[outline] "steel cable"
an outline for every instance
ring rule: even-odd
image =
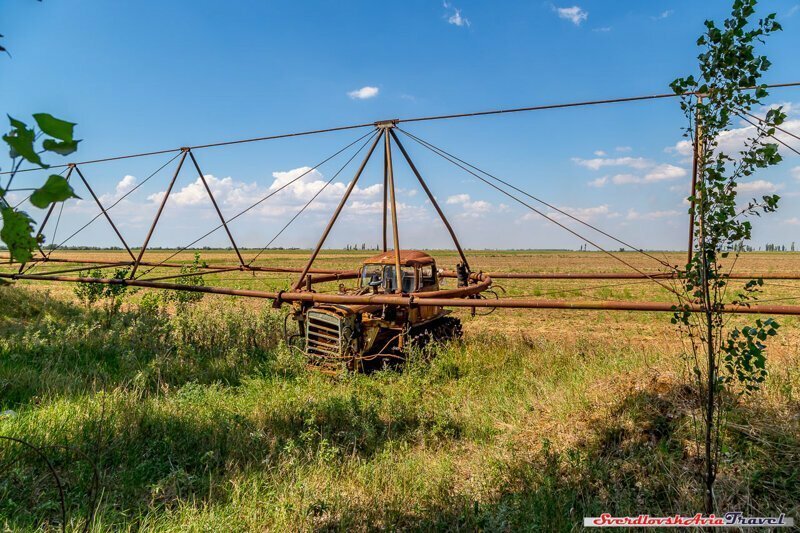
[[[669,93],[578,102],[544,105],[466,113],[420,117],[405,119],[395,119],[394,123],[429,121],[495,115],[569,108],[662,99],[674,98],[700,94],[694,91],[685,93]],[[187,147],[191,150],[216,147],[317,134],[355,129],[376,126],[377,122],[367,123],[276,135],[197,145]],[[183,151],[184,147],[168,149],[124,155],[80,162],[74,164],[83,165],[170,153]],[[790,88],[800,86],[800,82],[762,85],[757,88]],[[18,172],[27,172],[39,170],[38,168],[20,169]],[[753,90],[758,87],[746,87],[739,90]],[[56,165],[49,168],[61,168],[69,165]],[[0,172],[0,176],[9,174],[13,171]]]
[[[746,118],[741,114],[737,113],[740,118],[758,130],[764,131],[767,136],[772,137],[776,141],[796,154],[800,156],[800,150],[796,149],[777,137],[773,134],[766,133],[763,125],[768,124],[764,120],[756,118],[758,120],[762,123],[761,127],[758,126],[751,121]]]
[[[797,135],[779,126],[775,125],[770,125],[773,127],[778,131],[779,131],[800,141],[800,136]],[[744,110],[740,110],[740,112],[745,114],[757,120],[762,123],[766,123],[766,120],[759,117],[749,112]]]
[[[613,240],[658,262],[664,266],[675,271],[677,270],[674,266],[646,252],[642,249],[629,244],[593,225],[576,217],[561,209],[511,184],[506,181],[491,174],[453,155],[438,147],[433,147],[450,157],[477,171],[498,182],[503,184],[524,195],[593,230]],[[398,130],[420,142],[422,140],[410,133],[398,127]]]
[[[265,201],[294,183],[316,169],[342,153],[375,132],[371,131],[347,145],[308,170],[288,182],[230,218],[224,222],[230,223],[259,205]],[[223,227],[225,224],[220,224],[200,237],[175,252],[146,271],[134,279],[138,279],[199,242]]]
[[[280,236],[310,205],[344,170],[368,144],[379,132],[375,131],[373,136],[368,138],[354,154],[348,160],[323,186],[282,228],[247,264],[249,266],[258,259],[258,257],[272,245]]]
[[[144,180],[122,196],[105,210],[109,211],[147,182],[181,155],[179,154],[169,160],[151,174]],[[51,250],[49,256],[55,251],[60,248],[69,241],[103,215],[102,211],[84,225]]]
[[[490,182],[470,170],[447,156],[442,154],[432,145],[405,132],[404,133],[420,144],[446,160],[477,178],[484,183],[524,206],[578,238],[593,246],[599,250],[668,290],[678,295],[680,294],[671,287],[669,287],[633,265],[573,230],[544,213],[505,190]]]

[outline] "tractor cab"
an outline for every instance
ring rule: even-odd
[[[428,254],[418,251],[400,251],[401,287],[399,292],[406,294],[435,290],[439,289],[436,265],[434,259]],[[360,290],[367,292],[386,294],[397,293],[396,259],[394,251],[385,253],[366,259],[360,270]]]

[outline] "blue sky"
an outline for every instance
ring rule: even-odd
[[[723,19],[729,2],[659,1],[502,2],[450,1],[358,2],[110,2],[69,0],[21,1],[0,3],[1,32],[13,58],[0,59],[2,111],[21,118],[43,111],[78,122],[79,160],[136,152],[386,119],[668,92],[669,81],[695,71],[696,41],[705,18]],[[683,201],[689,187],[687,152],[680,144],[683,119],[676,100],[659,101],[406,125],[405,129],[642,248],[685,248],[687,224]],[[405,144],[468,248],[577,248],[582,242],[406,139]],[[196,155],[228,218],[363,134],[351,131],[303,138],[201,150]],[[231,229],[243,246],[263,246],[352,154],[355,147],[232,223]],[[800,158],[787,152],[784,164],[750,180],[746,193],[778,192],[785,200],[779,214],[756,221],[755,243],[800,241]],[[187,244],[218,224],[191,166],[182,172],[152,245],[171,246]],[[381,164],[378,157],[369,166],[328,245],[379,242]],[[449,238],[396,152],[403,248],[449,246]],[[796,52],[800,47],[800,4],[799,0],[762,1],[762,12],[775,11],[785,29],[763,47],[774,63],[767,82],[800,81]],[[84,173],[108,205],[167,161],[168,155],[83,167]],[[110,212],[132,245],[140,244],[171,172],[173,163]],[[312,246],[356,166],[352,164],[273,245]],[[75,187],[84,200],[66,203],[57,235],[47,237],[57,243],[98,213],[85,190]],[[67,244],[115,245],[114,236],[101,218]],[[792,104],[789,126],[800,133],[800,89],[775,91],[769,101]],[[218,231],[199,245],[225,245],[225,234]],[[604,246],[613,246],[607,239],[585,232]],[[30,172],[25,178],[30,185],[42,178]],[[732,131],[730,144],[747,131]],[[37,219],[43,212],[28,208]]]

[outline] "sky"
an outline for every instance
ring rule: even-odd
[[[658,1],[500,2],[412,0],[401,2],[138,1],[125,3],[82,0],[17,1],[0,3],[0,32],[11,55],[0,58],[0,100],[6,113],[31,123],[30,114],[43,111],[77,123],[80,151],[66,159],[50,156],[50,164],[384,120],[663,93],[674,78],[696,73],[697,39],[707,18],[721,21],[729,10],[729,1]],[[406,124],[402,128],[543,200],[640,248],[686,249],[691,150],[681,137],[685,121],[675,98],[642,102]],[[319,163],[369,132],[365,129],[197,150],[198,162],[227,220],[267,195],[273,195],[229,224],[240,246],[309,247],[315,244],[365,152],[360,141],[323,165]],[[582,240],[442,159],[401,132],[399,136],[466,248],[580,248]],[[172,153],[80,167],[104,204],[132,248],[141,245],[177,164]],[[783,198],[779,213],[756,219],[753,244],[800,242],[800,157],[783,149],[785,162],[742,183],[742,197],[775,192]],[[185,246],[220,224],[193,166],[185,164],[151,242],[153,246]],[[376,246],[381,241],[382,151],[371,158],[325,247]],[[394,153],[401,248],[452,248],[447,232],[396,148]],[[761,48],[774,63],[764,82],[800,82],[796,53],[800,46],[800,0],[773,0],[761,2],[760,15],[775,11],[784,28]],[[99,213],[86,188],[74,183],[79,199],[65,202],[57,229],[48,221],[47,242],[60,243]],[[105,246],[119,243],[102,217],[64,244]],[[772,91],[768,104],[784,104],[790,116],[786,128],[800,134],[800,88]],[[532,205],[603,247],[617,249],[619,245],[546,207]],[[724,141],[730,150],[748,134],[747,124],[737,124]],[[227,246],[224,231],[216,231],[195,246]],[[35,186],[47,173],[21,174],[16,186]],[[275,235],[318,192],[316,200],[275,240]],[[22,207],[39,221],[45,213],[23,202]]]

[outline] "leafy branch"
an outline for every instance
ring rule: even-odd
[[[694,215],[693,240],[695,247],[681,279],[685,293],[671,320],[688,336],[691,352],[686,356],[694,376],[704,424],[704,434],[696,439],[704,448],[706,513],[714,512],[714,484],[718,470],[721,430],[726,407],[725,398],[733,392],[740,396],[754,393],[766,379],[766,340],[777,333],[779,324],[771,318],[756,320],[752,326],[729,328],[723,316],[729,281],[723,265],[732,249],[737,256],[752,234],[752,224],[747,218],[777,211],[780,199],[779,195],[766,195],[741,205],[737,197],[739,181],[782,161],[777,144],[770,141],[779,125],[785,121],[786,115],[780,107],[768,109],[765,118],[735,156],[725,153],[719,144],[723,134],[732,127],[734,118],[761,106],[769,91],[759,80],[771,65],[767,57],[756,53],[756,46],[781,28],[774,13],[752,23],[757,0],[734,0],[730,17],[719,28],[714,21],[705,21],[706,32],[696,41],[703,50],[698,56],[700,75],[676,79],[670,87],[681,96],[681,108],[689,121],[683,136],[692,139],[696,169],[696,191],[688,198]],[[737,294],[737,302],[746,305],[757,299],[764,280],[748,280]],[[689,303],[702,305],[703,313],[691,313]]]
[[[34,249],[43,243],[43,237],[34,234],[34,219],[27,213],[10,204],[8,194],[23,189],[13,189],[12,186],[22,164],[26,161],[44,169],[50,168],[42,159],[43,154],[52,153],[64,156],[74,153],[81,141],[74,138],[74,123],[64,121],[46,113],[38,113],[33,115],[38,131],[19,120],[9,116],[11,130],[1,137],[8,146],[12,169],[5,185],[0,180],[0,214],[3,222],[0,232],[0,239],[9,249],[11,260],[22,262],[30,261]],[[42,186],[34,189],[27,199],[35,208],[46,209],[53,203],[65,201],[70,198],[78,198],[66,178],[57,174],[50,174]]]

